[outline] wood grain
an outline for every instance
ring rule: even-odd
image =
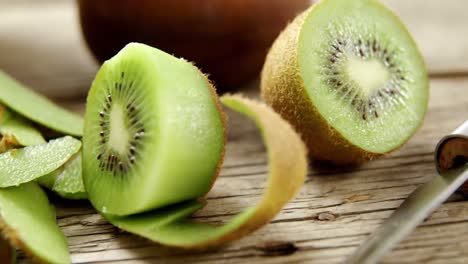
[[[360,167],[343,169],[326,167],[311,163],[308,178],[299,195],[268,225],[244,239],[217,249],[201,252],[188,252],[164,247],[121,231],[110,225],[86,202],[71,202],[50,196],[57,207],[58,222],[68,237],[73,263],[240,263],[341,263],[387,218],[415,188],[431,179],[435,174],[433,152],[439,138],[448,133],[465,120],[468,111],[468,36],[466,32],[468,3],[463,0],[431,1],[417,0],[384,0],[387,4],[399,14],[408,26],[422,50],[432,76],[430,109],[424,125],[409,143],[391,155]],[[73,97],[78,99],[59,100],[61,104],[78,112],[83,112],[83,95],[87,90],[97,68],[81,39],[74,1],[68,0],[0,0],[0,68],[38,90],[54,97]],[[230,111],[228,152],[221,176],[208,196],[208,206],[194,216],[200,221],[218,224],[226,221],[235,214],[259,200],[265,180],[267,169],[265,150],[254,123]],[[406,240],[384,258],[383,263],[468,263],[468,202],[454,196],[450,201],[442,206]],[[240,91],[251,97],[258,97],[258,84],[254,83]],[[21,263],[29,262],[21,255]]]

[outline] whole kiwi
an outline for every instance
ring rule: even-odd
[[[254,78],[259,74],[269,47],[284,26],[296,15],[310,5],[311,0],[296,0],[292,1],[276,0],[180,0],[163,1],[142,0],[79,0],[80,19],[84,36],[91,50],[97,59],[102,62],[110,58],[130,42],[141,42],[194,62],[200,68],[207,73],[221,91],[236,87]]]

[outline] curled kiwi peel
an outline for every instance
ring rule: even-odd
[[[259,204],[242,212],[226,224],[219,227],[198,223],[189,218],[192,214],[204,206],[203,196],[208,192],[217,176],[223,161],[226,136],[224,115],[214,89],[205,76],[191,64],[159,51],[140,44],[133,44],[123,53],[129,60],[119,66],[129,66],[125,72],[118,70],[112,78],[119,78],[119,82],[111,85],[115,90],[105,90],[114,98],[108,96],[97,104],[88,98],[88,107],[104,107],[103,111],[95,112],[102,142],[110,141],[109,149],[101,148],[95,153],[89,143],[96,127],[91,127],[83,139],[87,147],[80,152],[82,142],[70,136],[55,139],[43,144],[34,144],[18,149],[11,149],[0,155],[0,198],[1,226],[5,238],[14,246],[22,249],[36,260],[49,263],[65,263],[70,261],[65,239],[55,222],[55,215],[44,193],[35,181],[66,198],[81,199],[91,192],[90,201],[111,223],[126,230],[166,245],[184,248],[205,248],[241,238],[269,222],[294,195],[303,183],[307,168],[306,151],[302,141],[289,124],[265,105],[237,96],[224,96],[221,102],[255,120],[267,145],[270,171],[266,190]],[[163,156],[157,165],[167,164],[156,180],[149,169],[147,177],[133,187],[155,184],[164,186],[150,198],[136,195],[137,211],[131,212],[127,205],[121,212],[114,203],[112,213],[106,212],[105,205],[95,193],[104,191],[92,183],[91,177],[120,177],[123,186],[129,182],[129,178],[139,176],[129,164],[136,164],[139,160],[127,159],[127,167],[119,166],[125,157],[117,159],[115,151],[121,147],[129,153],[149,164],[141,156],[151,153],[140,146],[156,139],[161,139],[156,146],[170,151],[158,151],[154,154]],[[112,134],[112,129],[122,130],[127,125],[132,137],[126,146],[119,145],[118,134]],[[135,74],[142,79],[142,84],[134,83],[124,77],[134,74],[131,69],[142,60],[141,70],[144,76]],[[126,101],[124,89],[133,86],[150,87]],[[167,67],[159,68],[156,81],[147,76],[158,62]],[[138,107],[155,107],[153,113],[169,115],[165,120],[162,116],[152,116]],[[125,109],[131,113],[120,123],[110,118],[120,117]],[[72,135],[80,135],[49,124],[49,128]],[[89,167],[90,157],[94,159],[99,169],[94,171]],[[162,142],[184,146],[184,148],[167,148]],[[152,85],[169,87],[154,93]],[[188,166],[188,171],[174,164],[181,162]],[[101,97],[100,91],[93,88],[90,93]],[[103,82],[109,84],[109,79],[101,72]],[[12,81],[1,75],[0,82]],[[100,160],[99,153],[107,155],[105,160]],[[151,101],[137,102],[143,96]],[[141,173],[145,166],[135,168]],[[90,118],[85,121],[93,123],[96,119]],[[107,63],[103,67],[112,67],[112,63]],[[148,119],[160,123],[146,123]],[[0,101],[4,100],[0,90]],[[113,113],[117,106],[122,108]],[[28,118],[22,111],[16,111]],[[109,125],[109,131],[103,131]]]
[[[66,239],[56,222],[56,217],[54,209],[48,200],[47,196],[37,183],[31,182],[16,187],[0,188],[0,227],[3,238],[9,242],[13,247],[21,249],[28,255],[38,262],[45,263],[70,263],[70,258]]]
[[[29,89],[0,70],[0,103],[1,103],[20,115],[43,126],[66,135],[81,137],[83,132],[83,121],[81,117],[62,108],[53,103],[45,97],[36,93]]]
[[[42,177],[38,178],[38,183],[43,186],[56,193],[60,196],[67,199],[78,200],[87,199],[87,194],[85,190],[83,181],[82,176],[82,156],[80,151],[62,166],[56,170]]]
[[[238,239],[256,230],[269,222],[295,194],[303,184],[307,169],[306,149],[298,135],[294,131],[291,126],[269,108],[264,105],[237,95],[228,95],[221,98],[223,104],[253,119],[260,129],[267,148],[269,164],[269,172],[267,186],[261,200],[256,206],[246,209],[223,226],[215,226],[199,223],[189,218],[192,214],[203,206],[203,201],[194,201],[137,215],[125,216],[121,217],[117,216],[106,215],[107,219],[113,224],[125,230],[165,245],[184,248],[206,248]]]
[[[27,147],[18,149],[12,149],[0,155],[0,188],[15,186],[29,182],[54,171],[61,167],[64,164],[74,155],[78,152],[81,146],[81,142],[73,137],[67,136],[52,140],[47,143]]]

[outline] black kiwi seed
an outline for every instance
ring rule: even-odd
[[[378,109],[386,104],[393,104],[398,101],[391,98],[401,96],[400,90],[403,89],[402,84],[406,79],[403,74],[404,70],[398,67],[394,59],[397,55],[392,49],[385,45],[381,45],[376,37],[364,38],[358,38],[352,42],[353,37],[347,38],[339,38],[332,42],[331,47],[328,53],[328,57],[329,63],[324,67],[328,69],[325,73],[329,86],[335,89],[341,98],[348,100],[356,111],[360,114],[361,118],[366,121],[372,118],[379,118]],[[375,59],[380,60],[391,75],[388,82],[372,95],[368,98],[364,98],[362,94],[353,90],[359,89],[359,84],[353,83],[348,84],[348,80],[344,79],[347,75],[342,73],[343,68],[342,64],[346,62],[346,57],[350,51],[352,55],[365,59]],[[355,45],[354,50],[346,47],[346,43],[350,43],[350,45]]]
[[[361,57],[364,57],[365,55],[363,49],[361,48],[363,47],[359,48],[359,52]]]
[[[132,81],[128,83],[125,80],[125,72],[121,71],[117,76],[117,80],[108,87],[108,92],[105,97],[105,101],[99,114],[101,119],[99,123],[102,131],[99,131],[100,141],[102,144],[101,149],[96,158],[99,162],[99,167],[102,171],[106,171],[115,176],[123,176],[127,171],[131,170],[136,161],[137,147],[141,144],[141,139],[145,133],[145,127],[140,118],[141,114],[137,104],[139,100],[133,96],[131,92],[124,95],[122,94],[124,90],[128,90],[134,86],[134,82]],[[109,140],[111,116],[109,112],[113,107],[118,105],[123,105],[125,114],[125,122],[124,123],[131,136],[128,145],[127,154],[123,157],[121,153],[115,151],[111,146],[107,146]]]

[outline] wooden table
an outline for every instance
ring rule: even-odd
[[[342,263],[401,203],[414,189],[432,178],[435,174],[433,155],[436,142],[468,118],[468,3],[464,0],[385,0],[387,4],[397,12],[407,24],[419,44],[426,59],[431,77],[431,96],[429,112],[424,125],[410,142],[399,151],[357,169],[321,168],[311,165],[306,183],[297,197],[268,225],[248,237],[220,248],[204,252],[192,252],[170,249],[121,231],[109,224],[86,202],[71,202],[56,198],[58,222],[68,237],[73,263],[106,262],[195,263]],[[84,95],[97,69],[81,38],[74,2],[67,0],[0,0],[0,68],[34,88],[55,98],[64,105],[77,111],[83,111]],[[208,206],[195,215],[201,222],[222,223],[246,207],[254,204],[261,196],[267,170],[265,151],[257,130],[251,122],[230,112],[228,152],[221,176],[208,196]],[[468,202],[456,197],[443,205],[408,238],[383,259],[385,263],[468,263]],[[250,96],[258,98],[258,81],[240,90]]]

